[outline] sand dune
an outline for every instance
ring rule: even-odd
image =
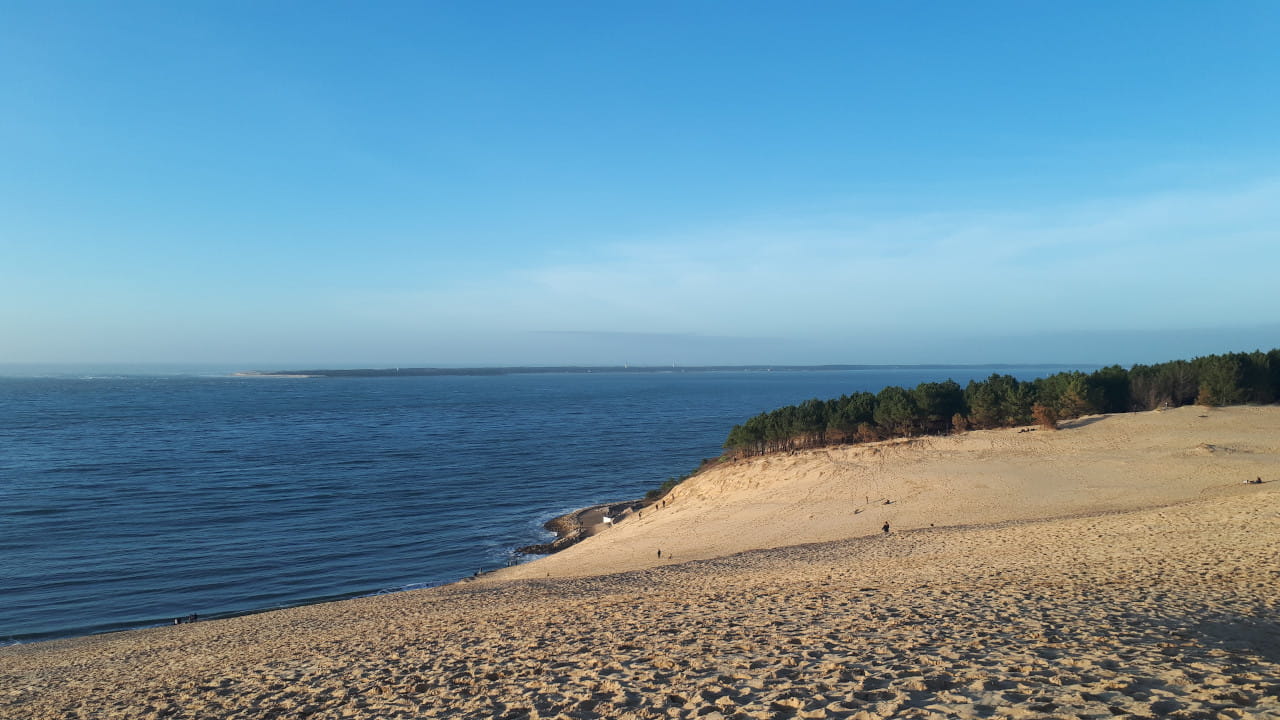
[[[718,468],[680,486],[664,509],[646,512],[557,555],[471,583],[219,621],[0,649],[0,718],[775,718],[1109,718],[1113,717],[1280,718],[1280,407],[1105,416],[1057,433],[996,431],[872,447],[842,448],[751,460]],[[1242,485],[1256,475],[1270,482]]]
[[[766,456],[717,467],[677,486],[664,509],[650,508],[587,542],[530,565],[502,572],[501,578],[592,575],[725,555],[739,551],[878,534],[886,521],[896,530],[980,524],[1142,508],[1205,497],[1249,492],[1241,480],[1269,474],[1280,480],[1280,409],[1273,407],[1202,408],[1186,407],[1169,411],[1086,417],[1067,424],[1059,431],[994,430]]]

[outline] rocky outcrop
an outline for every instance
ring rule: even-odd
[[[544,524],[544,528],[557,534],[557,538],[552,542],[529,545],[518,548],[515,553],[525,555],[542,555],[555,553],[577,543],[599,531],[602,526],[600,519],[606,516],[617,520],[628,517],[650,503],[643,500],[629,501],[596,505],[556,517]]]

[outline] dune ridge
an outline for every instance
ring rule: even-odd
[[[1062,430],[999,429],[780,453],[722,464],[700,473],[673,489],[662,506],[650,507],[587,542],[537,562],[498,572],[498,578],[593,575],[723,555],[748,549],[827,541],[877,534],[886,521],[895,529],[985,524],[1144,508],[1219,494],[1249,493],[1242,481],[1264,475],[1280,480],[1280,407],[1248,406],[1209,409],[1190,406],[1164,411],[1084,417],[1064,424]]]
[[[1245,407],[1100,417],[1056,433],[995,431],[870,447],[832,448],[725,465],[678,486],[667,502],[548,558],[452,586],[174,627],[0,648],[0,718],[739,718],[1276,718],[1280,716],[1280,567],[1275,550],[1280,528],[1280,407]]]

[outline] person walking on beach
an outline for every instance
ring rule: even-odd
[[[890,533],[890,523],[886,521],[882,527],[883,533],[888,534]]]

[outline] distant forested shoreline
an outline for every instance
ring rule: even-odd
[[[1194,404],[1215,406],[1251,403],[1268,404],[1280,400],[1280,348],[1265,352],[1231,353],[1124,368],[1116,364],[1088,373],[1072,370],[1025,382],[1001,373],[963,387],[953,381],[923,383],[911,389],[891,385],[876,393],[862,392],[827,400],[813,399],[758,415],[731,429],[724,444],[726,457],[744,457],[779,451],[989,428],[1014,427],[1034,423],[1053,428],[1060,421],[1091,414],[1127,412]]]
[[[860,365],[835,364],[825,365],[720,365],[698,366],[527,366],[440,368],[433,367],[399,368],[327,369],[259,371],[247,371],[240,374],[258,376],[361,377],[481,376],[526,374],[629,373],[715,372],[739,371],[746,372],[782,372],[917,369],[961,369],[977,367],[1015,369],[1025,367],[1078,367],[1078,365],[1054,364],[1013,364],[988,363],[984,364],[886,364]]]

